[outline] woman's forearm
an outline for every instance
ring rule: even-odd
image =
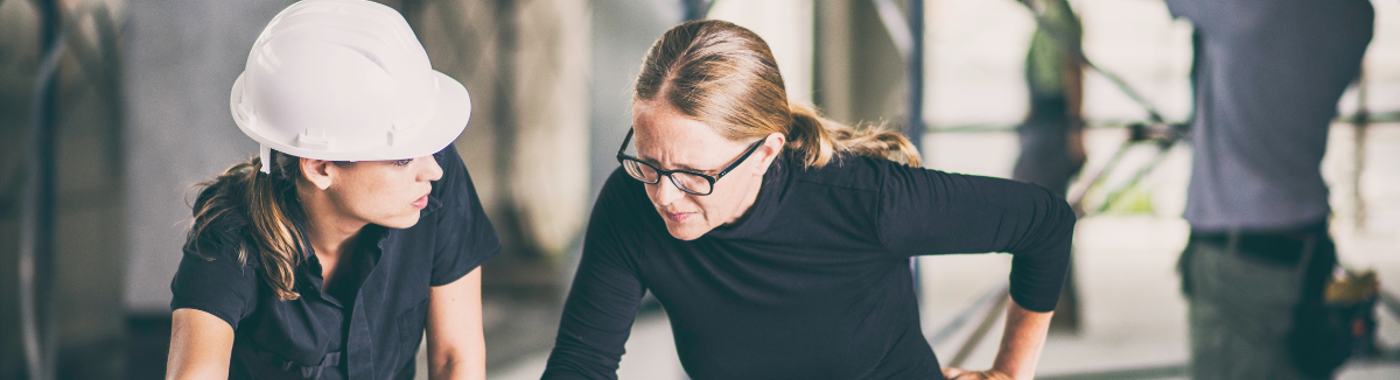
[[[1039,358],[1045,342],[1053,312],[1035,312],[1026,309],[1017,304],[1014,300],[1010,300],[1007,310],[1007,319],[1003,336],[993,367],[994,370],[1004,373],[1015,379],[1029,379],[1033,378]]]
[[[450,380],[454,379],[477,380],[485,380],[484,350],[471,353],[462,352],[447,354],[430,361],[429,378],[435,380]]]
[[[430,380],[485,380],[485,347],[482,322],[481,291],[481,269],[477,268],[463,277],[449,284],[435,287],[430,290],[429,311],[426,328]]]
[[[220,318],[201,310],[182,308],[172,312],[172,335],[165,379],[227,379],[234,338],[234,332],[231,326]]]

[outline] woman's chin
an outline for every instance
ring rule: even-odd
[[[685,241],[689,241],[697,239],[709,231],[708,229],[686,223],[667,221],[666,226],[669,232],[674,238]]]
[[[421,212],[416,210],[409,214],[402,215],[375,223],[381,226],[397,229],[406,229],[412,227],[418,223],[421,217]]]

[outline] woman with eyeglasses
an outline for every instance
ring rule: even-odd
[[[723,21],[685,22],[667,32],[650,48],[634,87],[632,128],[617,155],[622,167],[607,180],[591,215],[582,258],[564,312],[544,379],[613,379],[643,293],[650,290],[668,314],[682,366],[692,379],[843,379],[1032,378],[1066,271],[1075,216],[1066,203],[1044,188],[1007,180],[952,174],[919,168],[919,157],[907,140],[894,133],[856,129],[823,119],[811,108],[790,104],[769,47],[753,32]],[[910,256],[1007,251],[1014,255],[1010,279],[1011,298],[1005,334],[993,368],[984,372],[941,368],[922,332],[909,262]]]

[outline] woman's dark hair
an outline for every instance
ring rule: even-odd
[[[911,143],[900,134],[871,127],[857,129],[824,118],[812,107],[790,103],[776,62],[767,44],[752,31],[726,21],[704,20],[683,23],[667,31],[649,50],[635,84],[633,102],[661,100],[685,115],[712,127],[721,135],[733,141],[749,141],[775,133],[783,133],[787,138],[787,148],[795,152],[804,167],[821,167],[844,154],[880,157],[914,166],[922,164],[919,155]]]
[[[187,239],[192,247],[198,247],[198,241],[206,231],[224,218],[243,218],[253,245],[240,244],[238,256],[240,265],[246,264],[251,249],[261,264],[264,279],[279,300],[294,300],[300,297],[294,285],[295,269],[304,255],[305,237],[289,216],[289,212],[300,212],[300,206],[296,196],[296,182],[301,173],[299,158],[274,150],[269,157],[273,164],[271,174],[261,173],[262,162],[258,157],[233,165],[215,179],[195,185],[203,188],[193,206],[194,222]]]

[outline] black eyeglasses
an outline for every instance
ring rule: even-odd
[[[662,176],[667,176],[676,187],[684,192],[699,196],[705,196],[712,193],[714,184],[718,179],[737,167],[762,145],[764,140],[757,141],[741,156],[714,176],[683,170],[662,170],[636,157],[631,156],[624,153],[635,131],[630,129],[617,154],[617,158],[630,176],[646,184],[658,184]]]

